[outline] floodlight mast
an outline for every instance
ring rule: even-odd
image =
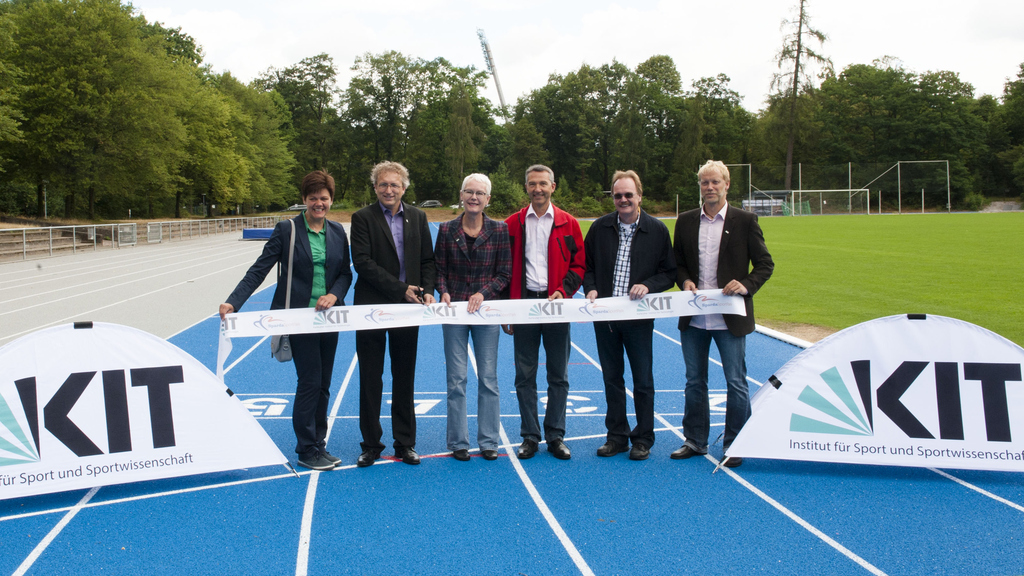
[[[502,115],[505,116],[506,104],[494,62],[491,50],[483,29],[478,29],[477,34],[479,38],[488,70],[494,79],[498,94],[502,110]]]

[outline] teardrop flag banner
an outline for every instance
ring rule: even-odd
[[[252,415],[213,373],[190,355],[170,343],[145,332],[121,325],[89,322],[64,325],[37,331],[0,348],[0,499],[147,480],[287,463],[286,459]]]
[[[880,318],[845,329],[794,356],[751,399],[752,416],[732,444],[725,456],[887,465],[1007,471],[1024,471],[1024,348],[980,326],[942,316],[912,314]]]

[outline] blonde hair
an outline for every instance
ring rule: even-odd
[[[699,180],[703,178],[708,172],[717,171],[722,176],[726,184],[730,184],[730,176],[728,168],[723,162],[714,160],[708,160],[698,171],[697,175]]]

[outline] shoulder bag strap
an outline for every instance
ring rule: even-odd
[[[296,233],[294,220],[289,220],[291,227],[291,232],[288,262],[288,277],[286,283],[286,296],[285,309],[290,308],[291,289],[292,285],[293,267],[293,258],[294,254]]]

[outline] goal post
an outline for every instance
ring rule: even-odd
[[[783,215],[864,214],[870,214],[870,191],[866,188],[849,188],[845,189],[797,190],[754,190],[750,200],[743,200],[743,208],[760,216]]]

